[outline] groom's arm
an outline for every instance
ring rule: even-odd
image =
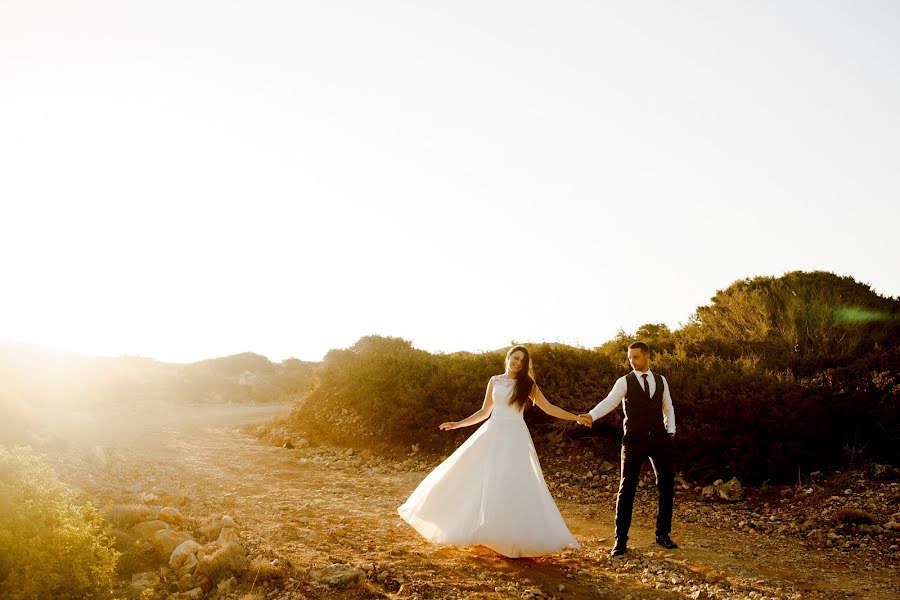
[[[627,385],[625,377],[621,377],[616,382],[607,397],[599,403],[588,413],[595,422],[616,408],[621,403],[625,396],[627,391]]]
[[[670,392],[670,388],[666,378],[662,376],[664,387],[662,402],[663,416],[667,432],[674,436],[676,430],[675,423],[675,417],[674,408]]]

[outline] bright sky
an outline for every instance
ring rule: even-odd
[[[94,354],[134,354],[185,362],[244,351],[314,360],[367,334],[396,335],[430,351],[487,350],[518,341],[555,341],[591,347],[647,322],[678,326],[715,293],[739,278],[818,269],[854,276],[888,297],[900,295],[897,230],[900,207],[900,3],[893,1],[530,2],[526,1],[128,1],[0,0],[0,339],[27,341]]]

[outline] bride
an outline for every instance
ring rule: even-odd
[[[493,376],[488,383],[482,408],[462,421],[442,423],[439,429],[450,430],[488,421],[424,479],[398,511],[401,517],[432,543],[446,545],[482,545],[511,558],[543,555],[580,546],[567,527],[547,488],[531,437],[523,418],[523,411],[529,401],[554,417],[567,420],[577,420],[577,416],[550,403],[535,384],[528,351],[524,346],[516,345],[507,352],[505,373]]]

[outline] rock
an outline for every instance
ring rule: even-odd
[[[310,571],[310,575],[315,582],[337,587],[347,587],[353,584],[359,583],[363,578],[363,573],[358,569],[348,564],[334,563],[322,569]],[[382,582],[388,578],[386,572],[382,572],[378,577],[378,581]],[[381,575],[386,575],[383,579]]]
[[[156,520],[147,521],[136,524],[130,528],[130,532],[137,537],[148,541],[152,540],[156,533],[161,530],[170,528],[169,524],[161,520],[156,519]]]
[[[202,536],[208,540],[214,540],[219,536],[223,527],[228,527],[236,529],[239,529],[237,525],[231,517],[227,516],[221,516],[217,514],[213,514],[200,526],[199,531]]]
[[[708,485],[703,487],[701,491],[702,498],[705,500],[712,500],[716,495],[716,487],[713,485]]]
[[[178,509],[173,507],[166,507],[159,511],[158,519],[163,521],[171,525],[178,525],[183,521],[183,517]]]
[[[199,560],[195,554],[189,554],[182,564],[180,569],[180,573],[185,574],[192,574],[199,563]]]
[[[190,539],[183,542],[173,550],[169,558],[169,567],[177,571],[180,571],[189,557],[194,556],[196,561],[195,554],[202,546],[194,540]]]
[[[157,496],[154,494],[150,492],[144,494],[141,498],[144,502],[149,503],[153,502],[157,500]]]
[[[183,543],[192,539],[190,535],[186,532],[169,529],[160,529],[153,537],[152,542],[160,558],[168,561],[173,551]]]
[[[744,492],[739,480],[735,477],[728,482],[718,487],[716,491],[719,497],[728,502],[736,502],[742,500],[744,496]]]
[[[702,590],[696,590],[691,594],[691,598],[695,600],[703,599],[707,599],[711,597],[709,595],[706,591]]]
[[[191,590],[174,594],[169,596],[169,600],[201,600],[204,596],[203,587],[196,587]]]

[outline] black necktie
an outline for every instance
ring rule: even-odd
[[[644,390],[647,395],[650,396],[650,391],[648,379],[648,373],[647,375],[646,373],[642,375],[643,380],[643,384]]]

